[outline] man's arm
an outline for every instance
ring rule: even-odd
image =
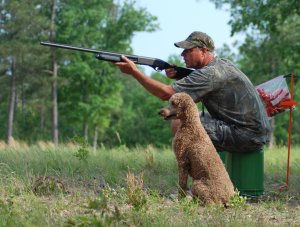
[[[147,76],[139,70],[133,62],[124,56],[122,56],[122,60],[125,62],[121,62],[113,63],[124,73],[129,74],[133,76],[145,89],[155,96],[163,100],[168,100],[176,91],[169,85],[164,84],[151,78]]]

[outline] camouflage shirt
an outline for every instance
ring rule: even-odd
[[[245,74],[240,71],[233,63],[228,60],[215,57],[207,66],[196,70],[186,77],[173,83],[172,86],[176,92],[187,92],[193,99],[196,102],[202,101],[212,118],[225,122],[230,125],[233,125],[241,130],[246,131],[257,136],[268,136],[270,129],[268,118],[265,109],[255,88]]]

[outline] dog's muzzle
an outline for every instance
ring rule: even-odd
[[[176,117],[176,113],[172,113],[168,108],[164,108],[160,110],[158,114],[164,118],[164,120],[168,120],[172,119]]]

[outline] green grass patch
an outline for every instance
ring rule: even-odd
[[[56,147],[36,145],[16,148],[2,147],[0,151],[0,226],[144,226],[237,226],[300,225],[300,148],[292,148],[291,157],[290,186],[288,191],[279,191],[280,186],[285,184],[287,156],[287,148],[283,147],[265,151],[265,195],[255,200],[247,200],[237,197],[232,200],[229,208],[213,205],[204,207],[188,199],[178,201],[176,197],[177,187],[177,164],[173,153],[169,148],[159,149],[150,146],[131,149],[123,146],[112,149],[100,148],[94,152],[89,147],[69,145]]]

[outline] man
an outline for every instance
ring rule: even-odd
[[[183,41],[173,44],[177,47],[183,49],[181,55],[184,59],[186,66],[195,69],[191,74],[184,78],[176,81],[170,85],[166,85],[151,78],[139,71],[135,64],[127,58],[123,57],[124,62],[115,63],[123,73],[130,74],[149,92],[163,100],[168,100],[175,92],[184,92],[190,95],[196,103],[202,101],[208,112],[201,116],[201,121],[217,150],[221,151],[238,152],[247,152],[259,150],[269,141],[269,135],[270,127],[266,112],[255,88],[245,74],[244,74],[229,61],[214,56],[214,51],[215,47],[212,38],[205,33],[196,31],[192,33]],[[173,76],[177,73],[172,69],[167,69],[166,73],[169,78]],[[176,131],[177,122],[173,122],[173,131]]]

